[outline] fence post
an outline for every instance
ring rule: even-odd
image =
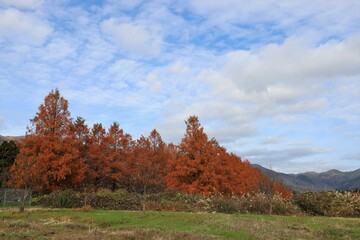
[[[32,190],[31,189],[27,190],[29,191],[29,206],[31,206],[32,196]]]

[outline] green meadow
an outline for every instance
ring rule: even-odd
[[[341,218],[298,216],[283,216],[240,214],[200,213],[166,212],[146,211],[148,212],[134,211],[68,209],[27,209],[24,213],[20,213],[14,208],[0,210],[0,239],[90,239],[360,239],[360,218]]]

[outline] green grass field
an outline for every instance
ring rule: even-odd
[[[158,212],[147,212],[100,210],[84,211],[73,209],[68,210],[62,209],[27,209],[25,213],[20,213],[15,209],[2,209],[0,213],[0,239],[105,239],[360,239],[360,219],[296,216],[242,215],[236,215],[204,213]]]

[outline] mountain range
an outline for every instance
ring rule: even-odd
[[[24,136],[1,136],[0,134],[0,144],[2,144],[2,142],[7,141],[12,141],[10,140],[14,141],[18,141],[24,138]]]
[[[335,169],[324,172],[319,173],[315,172],[308,172],[296,174],[287,174],[279,172],[274,171],[257,164],[252,164],[252,166],[258,169],[272,179],[276,181],[281,181],[285,185],[295,191],[302,192],[314,192],[330,190],[349,190],[360,189],[360,168],[354,171],[347,172],[343,172]]]

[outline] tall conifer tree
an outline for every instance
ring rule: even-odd
[[[69,188],[67,187],[75,188],[81,183],[84,177],[85,165],[81,159],[74,132],[72,130],[72,121],[68,107],[68,101],[61,96],[58,89],[51,91],[45,98],[44,103],[39,106],[39,110],[34,118],[30,120],[30,124],[27,130],[26,136],[20,147],[20,153],[11,170],[12,174],[11,182],[18,187],[32,188],[39,192],[49,192],[55,190]]]

